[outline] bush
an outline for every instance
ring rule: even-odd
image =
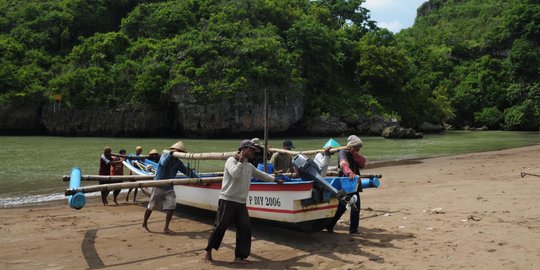
[[[494,107],[487,107],[489,108],[485,108],[480,112],[476,112],[474,115],[475,123],[479,126],[486,126],[490,129],[497,129],[499,128],[501,123],[504,118],[504,115],[498,108]]]

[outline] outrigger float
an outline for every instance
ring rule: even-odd
[[[293,151],[288,151],[296,154],[293,160],[294,166],[298,169],[299,175],[288,174],[291,178],[282,184],[263,182],[253,178],[247,200],[247,207],[251,218],[280,223],[288,227],[293,227],[305,232],[317,232],[323,229],[333,217],[340,200],[352,204],[350,195],[361,188],[377,188],[380,184],[379,179],[382,175],[362,175],[353,179],[346,177],[321,177],[315,167],[314,163],[304,155]],[[102,177],[83,177],[78,168],[74,168],[70,178],[70,188],[65,191],[66,196],[81,196],[83,193],[128,188],[154,187],[173,184],[177,197],[177,203],[186,206],[213,211],[217,211],[219,193],[221,189],[222,174],[216,173],[200,173],[201,178],[188,178],[183,175],[178,175],[176,179],[162,180],[157,181],[153,180],[154,173],[153,169],[157,168],[157,164],[148,160],[134,161],[135,166],[125,160],[123,165],[136,175],[115,177],[110,176]],[[82,187],[71,184],[87,180],[94,180],[106,181],[106,179],[113,181],[129,181],[138,180],[134,182],[117,183]],[[78,200],[71,199],[68,204],[76,209],[81,209],[85,204],[77,204]],[[185,153],[174,153],[174,157],[193,159],[194,155]],[[222,153],[219,159],[227,159],[230,153]],[[329,175],[336,175],[336,172],[330,172]]]

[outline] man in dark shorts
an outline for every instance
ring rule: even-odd
[[[176,207],[176,196],[173,185],[166,185],[168,186],[155,187],[153,188],[149,203],[145,212],[142,227],[143,231],[150,232],[147,223],[153,210],[165,211],[166,215],[164,233],[169,234],[175,233],[169,229],[169,225]],[[199,177],[194,171],[188,170],[181,160],[173,156],[173,152],[188,152],[182,141],[181,140],[170,147],[170,152],[162,155],[159,161],[157,171],[154,180],[169,179],[174,179],[179,171],[190,177],[195,178]]]
[[[121,161],[115,161],[113,160],[113,156],[111,155],[112,151],[110,147],[105,145],[104,150],[104,151],[100,158],[100,165],[98,175],[100,175],[109,176],[110,174],[111,169],[111,165],[123,162]],[[109,191],[101,191],[101,197],[103,205],[108,205],[107,197],[109,193]],[[104,182],[100,181],[99,184],[106,184],[109,182]]]
[[[364,169],[366,162],[366,158],[359,154],[360,148],[364,145],[360,138],[354,135],[350,135],[347,140],[347,149],[341,150],[338,157],[339,176],[347,176],[352,179],[360,174],[360,169]],[[358,187],[359,190],[352,195],[356,195],[357,199],[354,210],[351,206],[350,213],[350,221],[349,234],[358,234],[360,207],[360,197],[359,192],[362,191],[361,184]],[[346,210],[346,206],[344,202],[340,200],[335,216],[326,228],[328,232],[333,233],[333,229],[337,222]]]

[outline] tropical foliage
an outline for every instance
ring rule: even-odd
[[[268,89],[276,96],[284,92],[297,94],[304,97],[306,116],[329,115],[355,117],[378,115],[398,117],[404,125],[415,126],[425,121],[461,125],[485,125],[491,128],[520,129],[538,129],[540,116],[540,6],[537,0],[432,0],[421,6],[414,26],[397,34],[378,28],[363,5],[363,0],[96,0],[0,0],[0,104],[19,102],[37,95],[50,97],[55,93],[62,94],[68,106],[87,107],[103,106],[114,107],[124,104],[167,104],[169,92],[177,88],[208,99]]]

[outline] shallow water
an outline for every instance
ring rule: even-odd
[[[159,151],[168,148],[176,139],[147,138],[143,139],[137,138],[55,137],[33,136],[25,137],[5,136],[0,138],[3,153],[0,157],[0,208],[26,203],[33,203],[64,198],[63,191],[68,185],[62,182],[62,175],[68,175],[72,167],[80,167],[83,174],[97,174],[100,156],[104,145],[110,146],[115,154],[121,149],[126,149],[128,153],[132,153],[137,145],[142,146],[146,155],[153,147]],[[484,132],[453,131],[434,135],[427,135],[421,140],[391,140],[380,137],[361,137],[364,143],[362,154],[367,157],[368,163],[375,162],[466,153],[512,148],[536,144],[540,143],[540,133],[534,132],[488,131]],[[235,151],[240,139],[216,140],[187,139],[183,141],[191,152],[218,152]],[[292,138],[297,150],[317,149],[326,142],[329,138]],[[190,165],[202,171],[223,171],[223,161],[201,161]],[[271,145],[279,147],[284,138],[276,138],[269,141]],[[334,138],[341,144],[346,144],[346,138]]]

